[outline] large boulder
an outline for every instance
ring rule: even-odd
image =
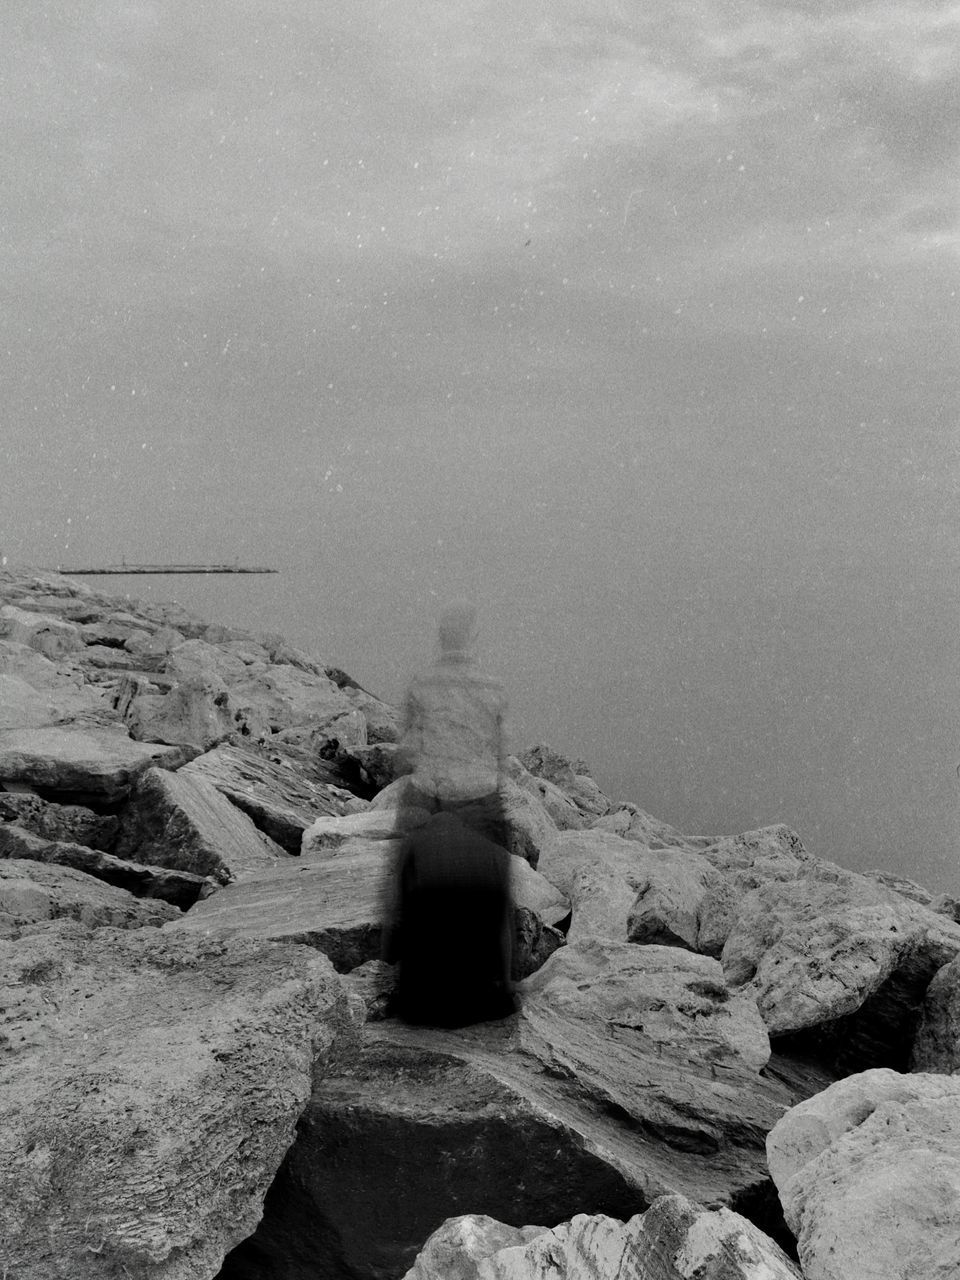
[[[660,1197],[646,1212],[624,1223],[600,1214],[580,1215],[551,1229],[532,1226],[513,1228],[487,1217],[465,1216],[448,1220],[431,1236],[403,1280],[544,1280],[657,1280],[802,1280],[800,1273],[783,1251],[744,1217],[726,1209],[708,1210],[678,1195]]]
[[[48,840],[76,842],[94,849],[109,851],[115,842],[119,822],[114,815],[100,815],[85,806],[58,803],[45,800],[31,791],[21,792],[0,792],[0,822],[14,822],[22,828]]]
[[[65,726],[0,731],[0,783],[24,783],[47,791],[98,796],[102,801],[113,802],[125,796],[139,775],[156,765],[175,769],[193,754],[187,747],[135,742],[120,728],[85,726]]]
[[[767,1143],[770,1170],[779,1192],[788,1225],[796,1236],[805,1280],[940,1280],[960,1274],[960,1076],[902,1075],[887,1069],[874,1069],[840,1081],[789,1111],[771,1131]]]
[[[840,1072],[852,1072],[871,1066],[906,1067],[925,992],[937,970],[960,953],[960,925],[865,878],[827,863],[813,862],[797,880],[767,882],[742,897],[721,957],[728,982],[754,996],[771,1036],[798,1036]]]
[[[910,1060],[910,1069],[917,1072],[948,1073],[960,1072],[960,957],[941,968],[935,975],[925,994]]]
[[[56,618],[47,613],[25,610],[12,605],[2,605],[0,609],[0,636],[11,641],[24,644],[52,660],[83,649],[84,641],[78,627],[73,623]]]
[[[131,861],[189,871],[202,876],[210,876],[222,884],[267,873],[291,856],[257,828],[248,816],[235,806],[214,786],[201,777],[151,768],[140,778],[121,816],[121,829],[116,848],[117,856]]]
[[[158,926],[180,914],[176,908],[165,902],[152,901],[144,902],[125,890],[107,884],[83,872],[67,867],[42,863],[32,860],[2,856],[0,860],[0,937],[10,939],[60,918],[70,919],[91,927],[139,928],[149,925]]]
[[[294,1135],[294,1126],[313,1086],[337,1055],[349,1050],[354,1029],[345,994],[325,958],[305,948],[167,934],[150,928],[127,932],[58,922],[32,937],[0,944],[1,979],[12,998],[3,1001],[0,1028],[8,1049],[0,1078],[0,1232],[4,1240],[3,1266],[19,1280],[95,1280],[134,1274],[142,1280],[194,1280],[215,1275],[226,1252],[256,1225],[267,1188]]]
[[[141,897],[161,899],[183,909],[190,907],[201,897],[217,888],[216,880],[182,870],[129,862],[104,851],[71,841],[52,840],[28,831],[12,823],[1,823],[0,828],[0,858],[29,859],[33,861],[70,868]]]
[[[117,717],[102,690],[85,682],[83,674],[71,665],[64,670],[37,651],[22,644],[0,640],[0,730],[37,728],[76,721],[91,724],[115,724]]]
[[[765,1135],[793,1101],[823,1084],[789,1087],[782,1061],[767,1063],[767,1038],[753,1002],[727,992],[718,961],[679,949],[595,942],[561,948],[520,988],[521,1012],[508,1020],[448,1031],[404,1027],[390,1021],[368,1022],[360,1060],[320,1084],[300,1124],[299,1135],[271,1192],[260,1229],[232,1258],[222,1280],[274,1273],[302,1280],[314,1275],[348,1274],[359,1280],[403,1274],[424,1241],[446,1218],[473,1211],[515,1226],[564,1221],[588,1206],[597,1213],[628,1220],[665,1194],[678,1192],[711,1208],[750,1206],[754,1216],[765,1216]]]
[[[569,934],[571,940],[602,937],[620,941],[680,946],[718,956],[724,942],[712,925],[716,914],[711,906],[734,895],[724,876],[693,850],[677,848],[650,849],[641,843],[595,827],[588,830],[564,832],[544,854],[537,868],[572,902],[572,918]]]
[[[532,775],[552,783],[571,800],[585,818],[594,819],[607,813],[617,805],[604,795],[581,761],[572,762],[546,744],[540,743],[528,749],[518,757],[522,766]]]
[[[259,828],[290,853],[300,853],[304,831],[321,815],[337,817],[366,810],[366,804],[341,787],[312,779],[274,751],[235,744],[221,745],[190,762],[180,770],[181,776],[202,778],[211,783],[237,807],[244,811]]]

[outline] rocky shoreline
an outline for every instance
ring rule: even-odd
[[[379,959],[386,879],[393,855],[395,710],[337,669],[275,637],[209,624],[180,608],[115,598],[58,575],[0,572],[0,1071],[0,1274],[7,1280],[393,1280],[580,1280],[946,1280],[960,1271],[960,904],[895,876],[858,874],[811,855],[783,825],[727,837],[684,835],[633,805],[606,798],[585,769],[540,744],[511,760],[506,791],[516,903],[515,971],[522,1007],[512,1019],[451,1031],[407,1028],[384,1016],[393,973]]]

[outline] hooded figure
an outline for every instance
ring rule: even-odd
[[[504,1016],[515,1008],[510,986],[512,923],[506,824],[500,788],[503,773],[505,696],[501,684],[479,670],[475,654],[477,635],[476,611],[468,602],[455,602],[443,610],[438,623],[438,658],[429,672],[413,681],[406,697],[398,755],[400,772],[409,775],[398,809],[398,829],[402,840],[385,958],[400,964],[395,1009],[399,1016],[412,1023],[453,1026]]]

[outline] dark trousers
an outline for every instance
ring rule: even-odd
[[[404,837],[397,874],[396,913],[392,931],[392,946],[399,970],[393,1011],[404,1020],[418,1025],[459,1026],[508,1015],[515,1007],[510,984],[512,917],[510,894],[510,856],[504,848],[464,821],[460,811],[443,810]],[[495,824],[496,814],[483,807],[470,809],[471,816]]]

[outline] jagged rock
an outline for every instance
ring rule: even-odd
[[[299,853],[304,832],[318,817],[325,815],[337,817],[365,810],[365,803],[342,788],[309,779],[281,757],[270,757],[266,751],[231,744],[222,745],[190,762],[180,771],[181,775],[202,777],[215,786],[235,805],[249,815],[257,826],[290,853]]]
[[[526,1243],[547,1232],[548,1228],[536,1226],[512,1227],[487,1216],[470,1214],[448,1219],[431,1235],[403,1280],[478,1280],[480,1263],[503,1250]]]
[[[872,870],[863,873],[867,878],[872,879],[908,899],[928,907],[938,914],[943,914],[956,923],[960,923],[960,900],[948,894],[934,894],[922,886],[907,878],[879,870]]]
[[[124,648],[143,670],[161,670],[168,655],[185,642],[185,635],[175,628],[168,626],[160,626],[153,630],[135,629],[125,639]]]
[[[336,684],[351,705],[363,714],[369,746],[380,743],[396,743],[399,735],[399,714],[397,709],[364,689],[351,677],[338,668],[328,667],[323,669],[323,673]]]
[[[572,916],[568,937],[572,940],[603,936],[617,941],[683,946],[709,954],[719,955],[723,942],[712,930],[712,914],[707,912],[705,929],[702,918],[705,902],[715,903],[734,892],[721,874],[693,851],[675,848],[652,851],[635,839],[628,840],[605,830],[594,829],[564,832],[538,865],[544,876],[571,900]]]
[[[117,856],[131,861],[189,871],[202,876],[210,876],[221,884],[267,874],[290,855],[257,829],[249,817],[233,805],[218,789],[201,777],[150,769],[141,777],[121,815],[121,829],[116,848]]]
[[[0,640],[0,730],[49,726],[74,721],[98,724],[114,723],[117,718],[101,690],[85,683],[82,673],[74,670],[62,671],[43,655],[23,645]]]
[[[298,942],[318,948],[329,957],[338,971],[345,973],[380,956],[383,926],[388,912],[398,841],[354,838],[335,849],[290,860],[269,874],[231,885],[200,902],[172,926],[187,931]],[[540,885],[534,872],[515,871],[513,885],[516,904],[536,915],[542,905],[552,917],[558,908],[548,889]],[[517,925],[517,965],[524,972],[555,943],[551,933],[544,934],[527,919]]]
[[[240,657],[218,646],[194,637],[175,647],[166,658],[163,664],[163,671],[177,680],[200,679],[222,685],[231,685],[245,678],[248,669]]]
[[[45,800],[33,793],[8,793],[0,790],[0,821],[15,823],[25,830],[49,840],[74,842],[98,850],[109,851],[115,842],[119,821],[113,815],[100,815],[83,806],[59,804]]]
[[[325,958],[303,948],[169,934],[150,929],[124,932],[57,923],[35,936],[0,945],[5,991],[0,1031],[8,1046],[0,1090],[0,1233],[4,1241],[0,1264],[19,1280],[102,1280],[107,1276],[137,1275],[142,1280],[187,1280],[215,1275],[225,1253],[256,1225],[267,1189],[314,1083],[337,1055],[348,1051],[354,1031],[345,994]]]
[[[915,1072],[944,1073],[960,1072],[960,957],[941,968],[934,976],[925,994],[918,1027],[910,1058],[910,1069]]]
[[[766,1053],[765,1031],[749,1000],[732,1010],[717,961],[677,949],[595,944],[561,949],[521,989],[521,1013],[505,1021],[444,1032],[404,1027],[388,1020],[367,1023],[360,1060],[322,1081],[301,1121],[298,1138],[272,1188],[260,1228],[230,1259],[221,1280],[272,1274],[303,1280],[318,1274],[349,1274],[357,1280],[403,1274],[427,1236],[446,1218],[472,1211],[515,1225],[569,1219],[588,1205],[597,1212],[627,1220],[665,1194],[679,1191],[708,1206],[739,1205],[768,1183],[763,1148],[766,1133],[794,1100],[822,1086],[822,1078],[804,1080],[781,1058],[759,1067]]]
[[[381,1021],[388,1016],[390,1002],[396,985],[396,966],[378,959],[370,959],[341,976],[344,986],[362,1001],[368,1021]]]
[[[813,859],[800,879],[766,883],[744,897],[721,957],[728,982],[754,995],[771,1036],[799,1035],[824,1060],[847,1072],[875,1065],[905,1067],[925,992],[936,971],[960,953],[960,929],[956,924],[864,878]]]
[[[123,719],[131,735],[138,740],[155,742],[192,744],[199,751],[206,751],[246,727],[243,717],[233,709],[229,693],[222,683],[202,677],[187,677],[165,695],[137,691],[131,696],[125,696],[129,686],[121,693],[118,707],[123,706]]]
[[[572,762],[545,744],[538,744],[517,757],[529,773],[553,783],[565,793],[585,816],[596,818],[616,807],[602,792],[581,762]]]
[[[53,792],[97,794],[108,802],[122,798],[139,775],[154,765],[175,769],[192,755],[190,748],[136,742],[119,728],[83,725],[0,731],[0,782],[21,782]]]
[[[177,870],[128,862],[102,851],[71,841],[52,840],[24,830],[11,823],[1,823],[0,828],[0,858],[30,859],[39,862],[69,867],[142,898],[161,899],[184,910],[218,886],[212,878]]]
[[[767,1143],[770,1170],[779,1192],[788,1225],[796,1236],[805,1280],[903,1280],[936,1280],[960,1274],[960,1076],[906,1075],[879,1068],[843,1080],[790,1110],[771,1131]]]
[[[227,680],[232,700],[252,728],[255,723],[262,724],[266,733],[299,726],[314,726],[342,713],[354,711],[349,702],[333,682],[324,676],[315,676],[289,665],[271,665],[259,674],[245,667],[240,678]]]
[[[384,742],[372,744],[363,743],[351,744],[349,734],[343,735],[344,722],[349,717],[340,717],[324,728],[323,732],[329,735],[327,742],[332,745],[334,757],[348,777],[354,777],[359,785],[368,793],[380,791],[394,781],[397,748],[395,743]],[[362,737],[366,738],[366,726],[364,722]],[[353,712],[351,716],[358,716],[360,712]]]
[[[10,939],[59,918],[68,918],[90,927],[139,928],[149,925],[158,926],[179,914],[174,906],[158,901],[143,902],[131,894],[75,869],[10,856],[0,849],[0,938]],[[0,827],[0,845],[5,831]]]
[[[630,802],[620,804],[608,813],[596,819],[590,824],[592,829],[606,831],[626,839],[637,840],[649,848],[654,849],[665,847],[694,848],[704,848],[716,842],[709,837],[699,836],[685,836],[669,824],[654,817]]]
[[[549,780],[530,773],[515,756],[509,756],[506,762],[506,771],[508,776],[516,785],[536,798],[558,830],[578,830],[589,824],[588,819],[561,788]]]
[[[635,1259],[639,1275],[650,1280],[803,1280],[800,1272],[780,1246],[745,1217],[728,1209],[708,1210],[682,1196],[674,1195],[658,1199],[642,1217]]]
[[[80,629],[74,624],[54,617],[49,614],[32,612],[9,605],[2,605],[0,609],[0,635],[10,641],[25,644],[50,659],[55,659],[67,654],[75,653],[85,647]]]
[[[679,1195],[661,1197],[645,1212],[624,1223],[602,1215],[580,1215],[552,1229],[532,1226],[515,1229],[486,1217],[462,1217],[449,1220],[432,1235],[404,1280],[544,1280],[651,1280],[802,1280],[800,1273],[783,1251],[744,1217],[727,1209],[709,1211]]]
[[[394,840],[397,836],[396,814],[394,810],[380,809],[371,809],[346,815],[328,815],[319,817],[302,833],[301,854],[318,856],[329,855],[344,845],[347,841],[358,838],[368,840]],[[426,821],[430,814],[422,809],[422,821]],[[416,815],[411,814],[410,826],[416,821]]]

